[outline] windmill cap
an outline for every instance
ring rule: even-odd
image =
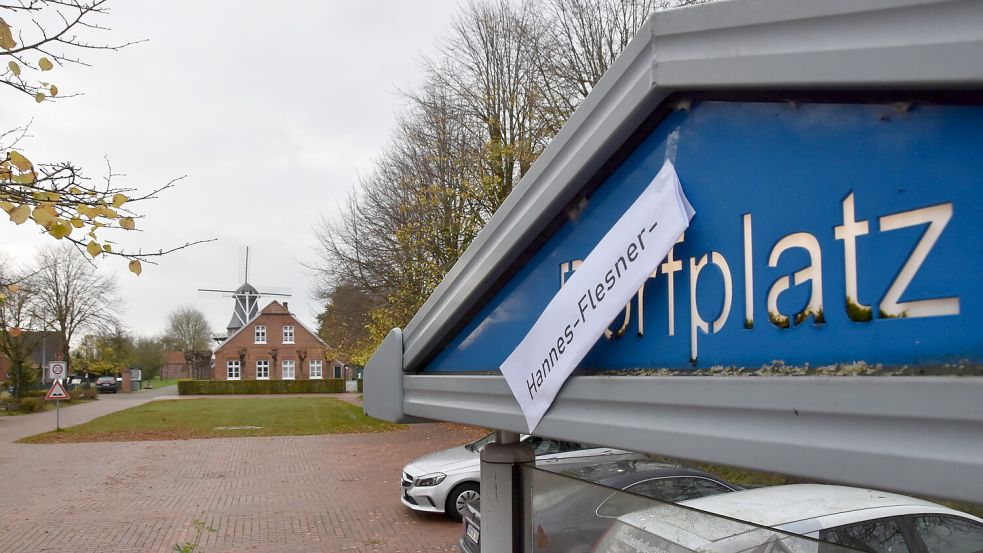
[[[258,290],[254,287],[248,283],[245,283],[236,289],[235,294],[258,294]]]

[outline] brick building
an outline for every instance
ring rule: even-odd
[[[288,305],[273,301],[255,317],[230,335],[218,348],[214,354],[213,378],[217,380],[250,380],[311,379],[334,378],[336,374],[344,374],[344,370],[338,371],[339,362],[325,359],[327,346],[319,337],[296,319],[288,310]]]
[[[187,361],[184,352],[180,351],[165,351],[163,362],[161,369],[161,378],[166,379],[186,379],[191,378],[191,372],[190,365]]]

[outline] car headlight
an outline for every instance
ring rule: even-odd
[[[418,487],[429,487],[439,485],[446,477],[446,475],[442,473],[432,473],[416,478],[413,484]]]

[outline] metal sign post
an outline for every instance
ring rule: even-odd
[[[69,399],[70,395],[64,387],[60,379],[53,380],[53,382],[51,387],[45,397],[46,400],[55,400],[56,406],[56,431],[60,430],[60,399]]]

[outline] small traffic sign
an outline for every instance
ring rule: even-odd
[[[65,400],[70,399],[70,395],[66,390],[61,381],[56,379],[53,382],[51,387],[45,397],[46,400]]]
[[[48,363],[48,368],[49,378],[53,380],[59,380],[67,377],[67,362],[63,361],[52,361]]]

